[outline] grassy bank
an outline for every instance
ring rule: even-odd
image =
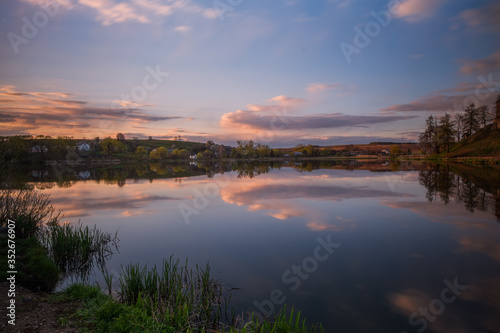
[[[37,292],[52,292],[62,280],[71,276],[76,277],[83,282],[70,285],[65,291],[48,297],[42,297],[46,307],[55,306],[63,300],[77,305],[64,315],[59,311],[52,311],[57,318],[51,318],[62,328],[76,329],[82,332],[289,332],[322,332],[322,327],[308,327],[295,310],[288,311],[284,308],[275,317],[262,320],[252,313],[244,317],[236,316],[229,306],[230,296],[222,289],[222,284],[211,276],[208,264],[203,269],[197,266],[193,269],[172,258],[165,260],[161,267],[150,267],[133,264],[124,267],[118,278],[119,288],[114,295],[113,276],[106,271],[105,262],[112,255],[118,239],[96,228],[62,223],[62,214],[54,209],[47,195],[34,190],[0,190],[0,215],[2,227],[6,227],[6,220],[15,220],[14,235],[11,239],[16,243],[15,269],[19,272],[16,277],[17,285]],[[99,271],[104,275],[105,287],[86,285],[89,275]],[[8,267],[7,257],[8,239],[0,239],[0,243],[5,252],[0,261],[1,267]],[[30,314],[29,309],[20,310],[19,316]],[[0,276],[5,282],[7,270],[1,270]]]
[[[97,287],[80,284],[73,284],[63,292],[57,295],[56,299],[61,299],[80,302],[80,307],[72,314],[60,320],[63,326],[80,327],[81,331],[98,332],[207,332],[232,333],[295,332],[299,333],[314,332],[323,332],[322,327],[312,327],[308,328],[299,313],[293,311],[287,312],[286,307],[271,320],[262,321],[252,314],[244,320],[236,317],[232,322],[223,322],[221,317],[226,315],[221,311],[220,296],[220,285],[215,287],[207,271],[182,270],[177,262],[165,262],[167,270],[157,276],[162,282],[155,287],[154,278],[157,273],[156,269],[148,270],[137,265],[129,266],[122,276],[125,287],[117,300]],[[167,292],[158,292],[157,287],[172,288]]]

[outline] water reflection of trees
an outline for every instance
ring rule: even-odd
[[[238,178],[253,178],[271,171],[285,167],[291,168],[298,172],[312,172],[319,169],[358,170],[367,170],[371,172],[386,172],[406,170],[419,170],[419,182],[427,189],[426,196],[429,201],[435,201],[439,200],[446,204],[453,201],[463,204],[469,212],[494,210],[496,215],[500,220],[500,170],[495,169],[453,164],[444,165],[406,161],[392,161],[328,160],[311,160],[309,161],[276,161],[270,162],[254,161],[184,163],[163,164],[157,163],[92,167],[86,166],[37,166],[28,168],[23,166],[4,168],[0,167],[0,189],[7,189],[12,188],[19,189],[28,188],[49,189],[55,187],[68,188],[82,180],[100,182],[122,186],[126,184],[127,179],[137,182],[141,179],[147,179],[151,182],[157,179],[175,179],[178,183],[182,178],[205,175],[210,178],[228,172],[236,172]]]
[[[232,171],[237,172],[237,178],[253,178],[259,175],[269,173],[272,169],[280,167],[277,163],[269,164],[271,163],[248,162],[250,163],[240,162],[242,163],[237,163],[232,166]]]
[[[474,182],[471,178],[452,170],[450,165],[428,164],[424,169],[419,172],[419,183],[427,189],[426,197],[429,201],[434,202],[440,200],[446,205],[452,201],[462,204],[468,211],[472,213],[476,211],[493,211],[498,220],[500,220],[500,200],[499,189],[494,186],[490,188],[486,188],[478,181]],[[488,172],[483,170],[483,177],[488,178]]]

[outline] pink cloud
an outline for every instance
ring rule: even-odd
[[[486,74],[498,72],[500,68],[500,50],[495,53],[487,57],[482,59],[472,60],[461,60],[462,66],[460,69],[461,72],[466,75],[477,74]]]
[[[309,92],[313,93],[328,90],[338,90],[344,93],[351,93],[353,89],[353,87],[340,83],[332,83],[328,84],[322,83],[312,83],[305,89]]]
[[[395,16],[406,20],[410,22],[415,22],[429,17],[433,15],[437,9],[443,5],[447,0],[404,0],[399,4],[395,6],[394,11],[396,12]]]

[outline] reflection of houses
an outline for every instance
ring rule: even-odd
[[[40,178],[48,176],[48,171],[37,170],[33,170],[31,173],[32,177],[36,178]]]
[[[38,146],[34,146],[31,148],[31,152],[34,153],[40,153],[44,152],[42,153],[48,152],[48,148],[44,146],[40,146],[36,145]]]
[[[90,172],[91,171],[79,171],[77,175],[78,178],[81,179],[89,179],[91,175]]]
[[[366,153],[363,151],[350,151],[350,155],[353,156],[358,156],[363,155]]]
[[[76,146],[76,150],[82,152],[86,152],[90,151],[90,145],[88,143],[84,142],[78,142]]]

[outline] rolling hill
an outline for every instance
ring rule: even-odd
[[[500,129],[497,129],[494,123],[486,126],[468,138],[461,141],[450,150],[450,153],[444,153],[440,154],[440,157],[452,158],[473,157],[485,157],[497,159],[500,159]]]

